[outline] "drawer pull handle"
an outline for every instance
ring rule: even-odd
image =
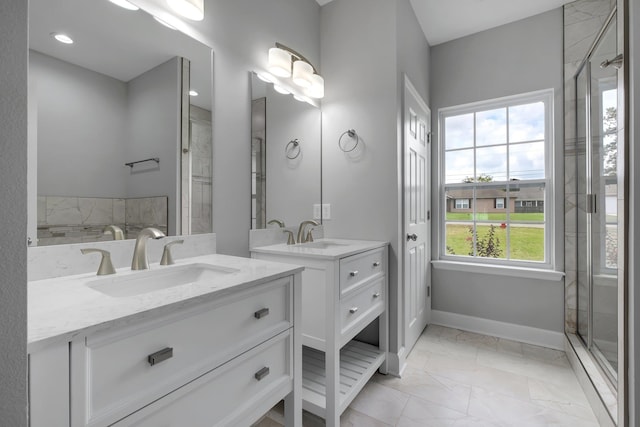
[[[173,357],[173,348],[168,347],[149,355],[147,359],[151,367],[157,364]]]
[[[373,267],[378,267],[382,264],[378,261],[377,261],[373,263]]]
[[[355,270],[357,271],[354,271],[350,272],[350,276],[353,277],[357,276],[359,273],[359,271]]]
[[[379,298],[381,294],[379,293],[381,292],[377,292],[373,294],[373,298]]]
[[[257,319],[260,319],[268,315],[269,313],[269,308],[262,308],[254,313],[254,317]]]
[[[269,367],[264,367],[254,374],[255,379],[259,381],[260,381],[266,377],[268,374],[269,376],[270,371]]]
[[[358,307],[353,307],[352,308],[351,307],[349,311],[351,314],[355,314],[358,310]]]

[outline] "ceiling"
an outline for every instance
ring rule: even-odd
[[[410,0],[418,20],[429,43],[432,46],[522,19],[557,8],[574,0]],[[321,6],[333,0],[316,0]]]

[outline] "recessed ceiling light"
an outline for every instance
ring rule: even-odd
[[[157,22],[166,27],[172,30],[176,30],[178,29],[174,27],[163,20],[155,16],[152,17],[157,21]]]
[[[128,10],[130,10],[134,11],[139,10],[139,9],[140,8],[126,0],[109,0],[110,2]]]
[[[189,93],[190,96],[198,96],[198,92],[194,90],[190,90]]]
[[[72,44],[74,41],[68,35],[60,33],[51,33],[52,38],[53,37],[58,41],[65,44]]]

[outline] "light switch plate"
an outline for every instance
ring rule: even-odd
[[[331,204],[322,204],[322,220],[330,220],[331,218]]]
[[[321,218],[321,205],[319,204],[314,204],[313,207],[313,219],[316,220],[320,220]]]

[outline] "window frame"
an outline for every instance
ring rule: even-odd
[[[544,270],[553,270],[555,266],[556,234],[555,236],[556,222],[555,200],[554,179],[556,174],[554,158],[555,156],[554,89],[543,90],[504,97],[455,106],[440,108],[438,112],[438,151],[437,155],[438,179],[438,219],[433,225],[437,227],[436,234],[438,241],[434,259],[475,264],[500,265],[507,267],[520,267]],[[446,254],[446,187],[452,186],[446,184],[445,169],[446,150],[445,137],[445,119],[448,117],[481,112],[501,108],[505,108],[528,104],[542,101],[545,107],[544,144],[545,149],[544,158],[545,175],[544,179],[521,180],[523,184],[540,182],[544,184],[544,249],[544,261],[515,260],[500,258],[485,258],[473,256],[456,255]],[[474,153],[477,148],[474,129]],[[495,181],[500,184],[509,181]],[[507,203],[505,199],[505,210]]]
[[[495,198],[494,207],[495,209],[506,210],[506,204],[504,196],[499,198]],[[499,204],[498,202],[500,199],[501,203]]]

